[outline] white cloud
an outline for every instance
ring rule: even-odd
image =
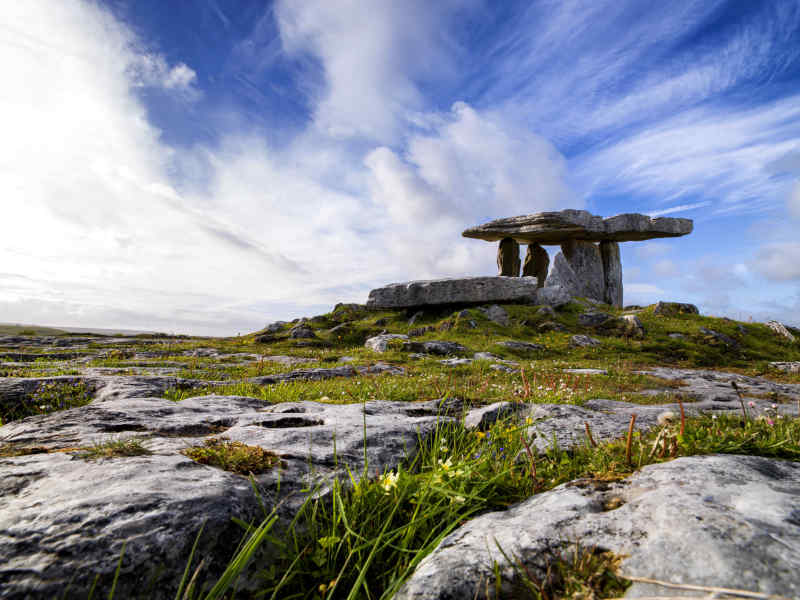
[[[334,1],[318,0],[299,2],[281,0],[274,8],[285,50],[291,53],[306,53],[318,58],[324,70],[325,82],[316,99],[315,118],[318,127],[328,134],[339,137],[358,136],[385,143],[397,141],[403,124],[417,111],[424,109],[423,98],[417,86],[419,81],[441,81],[452,74],[451,51],[454,43],[445,37],[442,21],[462,2],[413,0],[398,2],[387,0],[372,2],[368,11],[359,0]]]
[[[762,246],[758,251],[750,267],[771,281],[783,281],[800,280],[800,243],[774,243]]]
[[[668,259],[663,259],[652,265],[652,273],[658,277],[663,278],[673,278],[681,273],[676,263]]]
[[[195,71],[185,64],[180,62],[170,67],[161,54],[148,53],[138,54],[134,53],[129,68],[129,76],[134,84],[141,87],[149,87],[162,88],[169,91],[183,94],[187,99],[195,99],[199,97],[200,93],[196,86],[197,78]]]
[[[800,180],[796,181],[792,187],[789,198],[787,203],[787,207],[791,215],[796,218],[800,218]]]

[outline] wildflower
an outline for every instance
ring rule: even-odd
[[[392,471],[389,472],[381,476],[378,481],[379,485],[383,488],[385,494],[388,495],[392,489],[396,487],[399,475]]]
[[[773,404],[775,403],[771,404],[771,408],[774,410],[776,410],[778,408],[777,404]]]
[[[465,498],[462,496],[458,495],[451,498],[451,503],[457,503],[462,504],[465,502]]]
[[[753,401],[749,401],[748,404],[749,407],[751,408],[755,407],[755,403]]]
[[[330,399],[327,395],[320,397],[320,402],[329,402],[330,400]]]
[[[480,431],[476,431],[475,434],[479,439],[486,437],[486,433]]]
[[[712,420],[717,420],[718,418],[718,416],[716,415],[712,415]]]
[[[657,421],[659,426],[664,426],[669,424],[673,422],[677,419],[677,415],[671,411],[665,411],[658,415]]]
[[[771,418],[767,418],[766,421],[769,426],[774,426],[774,422]]]
[[[533,424],[533,420],[531,417],[527,417],[525,420],[526,425],[530,426],[531,425]]]

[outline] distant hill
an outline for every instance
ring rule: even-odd
[[[0,323],[0,335],[65,335],[71,333],[91,334],[102,335],[114,335],[118,334],[127,335],[151,334],[158,333],[153,331],[121,329],[99,328],[57,327],[44,326],[29,324],[22,324]]]

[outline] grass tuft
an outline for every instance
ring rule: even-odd
[[[262,473],[280,465],[280,458],[274,453],[257,446],[252,446],[222,437],[205,440],[204,445],[191,447],[182,451],[183,454],[199,463],[220,468],[224,470],[244,475]]]

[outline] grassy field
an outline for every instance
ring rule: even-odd
[[[529,305],[505,305],[508,323],[495,323],[479,307],[431,309],[415,317],[408,311],[369,311],[358,305],[340,305],[327,314],[233,338],[143,337],[110,345],[99,338],[80,348],[5,347],[0,352],[15,352],[11,367],[0,365],[0,378],[82,374],[87,368],[118,369],[121,374],[143,374],[160,369],[195,382],[167,390],[164,397],[177,402],[193,396],[215,394],[254,397],[267,403],[309,400],[334,404],[379,400],[416,401],[458,397],[471,407],[504,401],[582,404],[593,397],[647,404],[693,401],[681,394],[680,384],[638,372],[657,366],[718,370],[800,384],[800,375],[783,372],[769,363],[800,361],[800,344],[777,334],[766,325],[693,314],[657,315],[654,306],[627,311],[575,301],[555,312]],[[800,420],[734,414],[716,418],[704,416],[666,422],[657,429],[600,445],[590,444],[568,451],[554,447],[542,455],[531,450],[524,423],[503,419],[486,432],[468,430],[461,425],[443,424],[414,459],[384,473],[352,473],[323,500],[310,496],[289,527],[278,532],[274,513],[267,512],[261,525],[243,524],[243,544],[221,579],[201,585],[191,577],[199,562],[191,556],[177,598],[231,598],[236,575],[268,545],[277,559],[258,567],[261,598],[389,598],[441,539],[474,515],[508,506],[578,477],[596,481],[623,478],[642,466],[683,456],[721,452],[800,460]],[[628,584],[615,575],[618,558],[575,546],[551,565],[561,575],[549,582],[533,581],[518,573],[524,589],[514,598],[601,598],[621,596]],[[28,402],[0,414],[4,422],[86,404],[92,391],[79,381],[42,383]],[[278,460],[258,448],[212,441],[191,458],[242,474],[276,467]],[[303,369],[374,366],[379,362],[404,369],[402,374],[357,376],[265,384],[249,380]],[[404,342],[451,341],[464,347],[450,356],[414,355]],[[127,446],[116,443],[83,449],[83,459],[146,453],[147,448],[138,443]],[[410,335],[409,340],[393,340],[384,354],[364,347],[365,340],[381,333]],[[573,335],[590,335],[599,345],[575,348]],[[290,331],[300,324],[312,329],[313,338],[295,338]],[[517,351],[497,342],[529,342],[540,347]],[[637,317],[643,330],[634,330],[621,317],[627,314]],[[442,359],[469,358],[459,365],[443,364]],[[594,373],[569,373],[566,369],[599,369]],[[69,357],[77,353],[85,355],[79,366]],[[293,357],[294,361],[268,359],[277,356]],[[475,359],[477,351],[494,355]],[[606,315],[587,319],[586,312]]]

